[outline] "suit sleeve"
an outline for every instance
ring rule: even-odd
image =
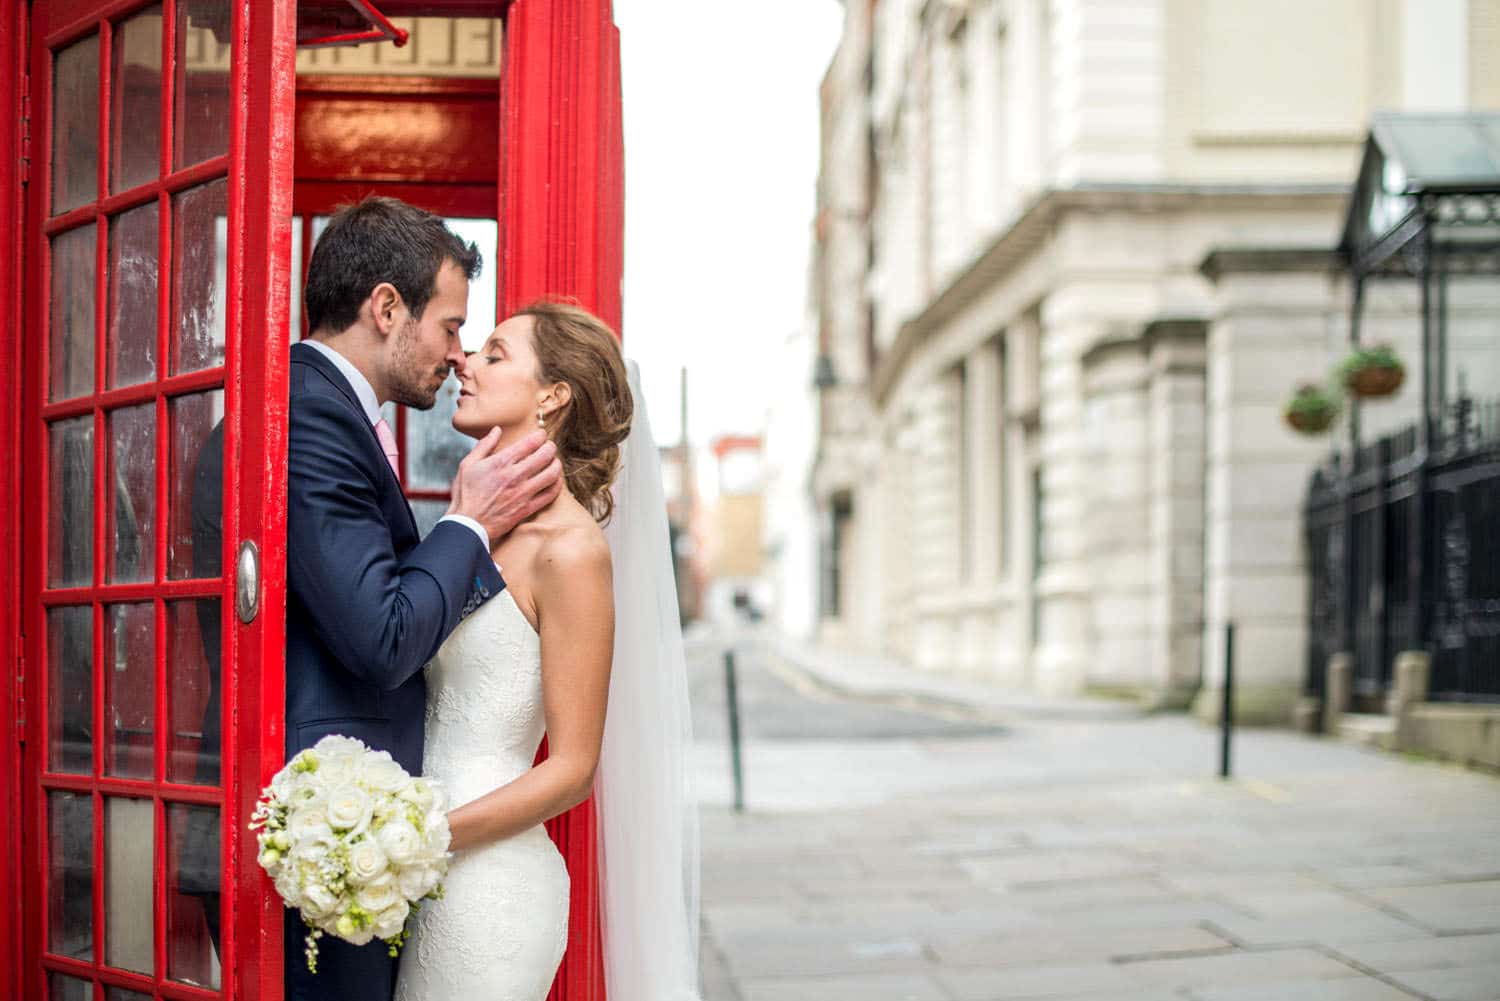
[[[310,394],[293,397],[290,409],[288,452],[288,585],[306,607],[321,640],[347,669],[365,682],[385,690],[395,690],[421,669],[464,615],[501,590],[504,585],[488,551],[471,531],[455,523],[437,525],[426,539],[400,559],[395,553],[390,530],[379,508],[379,469],[367,468],[352,445],[364,431],[353,412],[332,399]]]

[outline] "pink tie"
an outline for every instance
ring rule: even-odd
[[[387,421],[382,418],[374,426],[375,433],[390,464],[393,471],[399,480],[398,449],[396,439]]]

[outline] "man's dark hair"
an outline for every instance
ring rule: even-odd
[[[356,321],[360,306],[379,283],[390,282],[400,294],[414,318],[419,318],[434,293],[437,275],[445,260],[453,260],[472,281],[480,272],[481,260],[477,247],[460,239],[435,215],[394,198],[373,196],[335,211],[313,249],[303,298],[310,330],[344,331]]]

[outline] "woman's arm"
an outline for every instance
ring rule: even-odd
[[[510,837],[568,810],[590,796],[602,739],[613,650],[614,616],[610,554],[602,533],[570,531],[552,541],[539,556],[532,587],[540,626],[542,684],[549,757],[512,782],[450,812],[451,849],[457,851]]]

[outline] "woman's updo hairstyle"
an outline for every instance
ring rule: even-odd
[[[632,396],[618,338],[606,323],[575,304],[552,301],[531,303],[516,313],[533,318],[532,343],[539,364],[538,381],[545,385],[559,382],[568,383],[572,393],[568,403],[545,416],[545,429],[558,448],[567,488],[601,524],[608,521],[615,506],[610,488],[619,468],[620,446],[628,435],[633,415]]]

